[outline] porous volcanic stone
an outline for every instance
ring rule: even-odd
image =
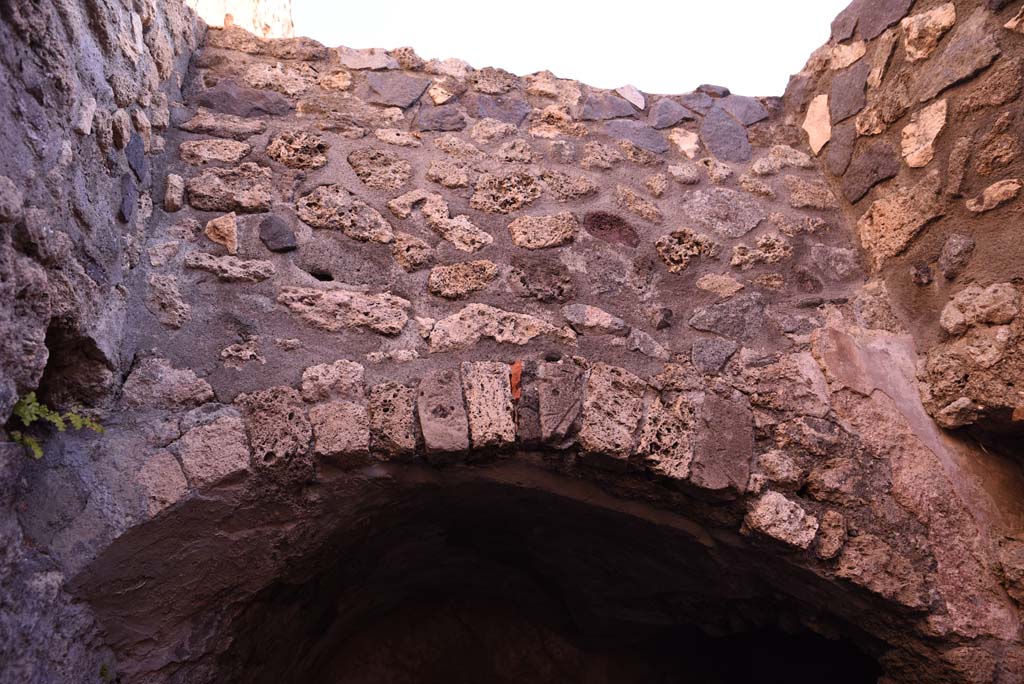
[[[444,462],[449,460],[446,455],[467,451],[469,447],[469,429],[459,373],[452,368],[429,373],[419,384],[417,396],[417,409],[428,462]]]

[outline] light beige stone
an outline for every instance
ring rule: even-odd
[[[865,41],[861,40],[848,44],[837,44],[831,48],[830,59],[830,68],[833,70],[839,70],[847,68],[861,59],[866,53],[866,45]]]
[[[541,249],[559,246],[573,241],[579,229],[579,223],[571,212],[566,211],[557,214],[544,216],[525,216],[512,221],[508,227],[513,242],[516,246],[528,249]]]
[[[303,370],[301,382],[301,393],[303,400],[312,403],[334,399],[361,400],[364,396],[364,368],[361,364],[348,360],[342,359],[333,362],[311,366]]]
[[[260,282],[275,275],[276,269],[272,262],[263,260],[244,260],[230,255],[222,256],[216,256],[203,252],[192,252],[185,257],[184,263],[186,267],[194,269],[207,271],[214,274],[221,280],[227,282]]]
[[[190,484],[197,489],[204,489],[241,476],[249,471],[249,454],[248,443],[244,426],[240,417],[236,415],[222,415],[211,422],[192,428],[169,448],[176,452],[181,460],[185,474]]]
[[[644,110],[646,103],[645,97],[642,92],[634,86],[630,85],[625,85],[615,90],[616,93],[628,101],[639,110]]]
[[[225,247],[229,254],[236,255],[238,250],[237,227],[236,213],[232,212],[211,220],[207,222],[204,231],[205,236],[212,241]]]
[[[634,437],[643,414],[646,385],[640,378],[624,369],[603,363],[596,363],[592,369],[587,383],[583,409],[583,421],[579,436],[580,445],[590,456],[598,456],[598,462],[623,471],[633,450]]]
[[[354,327],[365,327],[385,335],[397,335],[402,331],[408,319],[408,312],[412,303],[389,293],[369,294],[344,290],[323,290],[295,287],[283,287],[276,300],[313,327],[332,332]]]
[[[680,152],[690,159],[694,159],[700,151],[699,137],[697,133],[680,128],[674,128],[669,133],[668,137],[669,141],[675,145]]]
[[[187,493],[188,485],[177,459],[167,451],[159,451],[147,457],[142,467],[136,475],[136,481],[144,493],[147,515],[152,517],[181,500]]]
[[[660,398],[655,398],[648,409],[637,447],[637,453],[643,457],[648,468],[656,474],[676,480],[684,480],[688,478],[693,457],[693,433],[695,425],[695,416],[693,406],[681,395],[673,403],[667,404]]]
[[[979,197],[967,200],[966,208],[973,213],[980,214],[997,208],[1016,198],[1024,185],[1020,179],[1009,179],[999,181],[987,187]]]
[[[364,405],[346,401],[334,401],[314,406],[309,410],[309,420],[312,427],[315,453],[318,457],[326,458],[344,467],[362,466],[368,463],[370,433],[368,413]]]
[[[180,175],[174,174],[168,174],[166,181],[164,200],[164,209],[168,212],[178,212],[183,206],[184,202],[185,184],[184,180]]]
[[[216,139],[193,140],[183,141],[179,147],[179,154],[183,162],[193,165],[216,164],[236,164],[251,152],[251,145],[235,140],[214,138]]]
[[[437,266],[432,269],[428,278],[428,291],[435,295],[449,299],[461,299],[472,293],[486,288],[498,275],[498,266],[489,260],[471,261]]]
[[[461,364],[462,385],[465,398],[471,443],[474,448],[499,447],[514,443],[516,431],[511,393],[509,365],[498,362],[467,362]]]
[[[934,145],[936,139],[945,126],[947,118],[947,100],[944,99],[933,103],[913,114],[909,124],[902,130],[902,155],[909,167],[918,168],[928,165],[934,157],[935,150]]]
[[[745,519],[750,528],[784,543],[803,549],[808,548],[814,540],[818,529],[818,520],[808,513],[799,505],[778,492],[770,491],[761,496],[751,508]]]
[[[831,124],[827,93],[815,97],[809,105],[802,127],[808,136],[808,145],[816,156],[831,138]]]
[[[912,62],[927,59],[934,51],[943,35],[954,26],[957,17],[955,3],[949,2],[931,10],[902,19],[900,25],[903,30],[905,47],[908,60]]]
[[[436,322],[429,336],[430,349],[431,353],[451,351],[472,347],[483,338],[488,338],[500,343],[523,345],[540,336],[571,342],[575,340],[575,334],[570,330],[557,327],[540,318],[528,314],[506,311],[488,305],[475,303],[468,305],[458,312]]]
[[[937,172],[933,171],[916,185],[910,187],[890,184],[885,194],[874,202],[857,223],[857,230],[863,247],[867,251],[874,270],[879,270],[886,259],[901,253],[924,226],[944,212],[944,207],[940,197],[941,180]]]
[[[731,297],[743,289],[744,285],[731,276],[718,274],[708,274],[701,277],[696,283],[697,287],[703,290],[714,293],[720,297]]]

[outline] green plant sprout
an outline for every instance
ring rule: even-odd
[[[65,432],[69,423],[74,430],[89,429],[101,434],[105,430],[97,421],[74,412],[67,412],[62,414],[39,402],[34,391],[19,399],[13,408],[12,415],[21,425],[21,429],[8,431],[14,442],[21,444],[29,450],[34,458],[39,460],[43,455],[42,445],[35,436],[28,434],[23,430],[40,421],[50,424],[60,432]]]

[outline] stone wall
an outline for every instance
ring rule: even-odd
[[[34,128],[10,128],[13,160],[41,137],[77,156],[111,142],[80,164],[56,164],[51,187],[31,163],[10,167],[2,217],[31,239],[33,225],[67,225],[44,242],[67,249],[58,265],[12,238],[9,261],[39,281],[27,305],[8,308],[22,355],[3,362],[9,402],[39,384],[51,401],[92,403],[107,432],[48,435],[46,457],[11,474],[12,532],[48,554],[55,585],[69,588],[106,629],[102,644],[124,681],[198,682],[243,677],[261,639],[252,626],[271,622],[259,599],[281,582],[304,582],[344,541],[373,533],[373,514],[484,483],[498,488],[513,511],[536,493],[679,531],[705,585],[734,622],[782,619],[776,610],[747,615],[735,586],[768,603],[788,604],[787,625],[853,638],[885,668],[887,681],[1018,682],[1024,669],[1020,614],[1024,591],[1024,502],[1016,416],[1021,321],[1014,216],[1016,34],[1011,7],[881,0],[855,2],[834,23],[834,41],[817,52],[783,98],[742,97],[710,84],[680,96],[600,90],[544,72],[523,77],[454,60],[424,62],[412,50],[329,49],[305,38],[263,40],[235,26],[212,30],[185,69],[194,34],[181,28],[180,59],[146,104],[98,95],[91,135],[71,134],[59,106]],[[679,619],[710,622],[694,593],[674,586]],[[637,570],[637,604],[662,600]],[[35,101],[31,79],[20,76],[19,99]],[[35,52],[12,40],[10,65]],[[352,615],[341,609],[332,629],[353,629]],[[74,169],[91,192],[76,205]],[[954,383],[966,362],[983,368]],[[80,215],[100,217],[91,232]]]

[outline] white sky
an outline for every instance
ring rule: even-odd
[[[630,83],[649,93],[673,94],[687,92],[703,82],[724,85],[737,93],[751,95],[781,95],[790,75],[800,70],[813,50],[828,40],[831,21],[851,0],[681,0],[641,3],[564,0],[292,0],[296,35],[309,36],[331,47],[341,45],[355,48],[412,46],[424,58],[458,57],[478,68],[494,66],[522,75],[546,69],[561,77],[575,79],[596,87],[613,88]]]

